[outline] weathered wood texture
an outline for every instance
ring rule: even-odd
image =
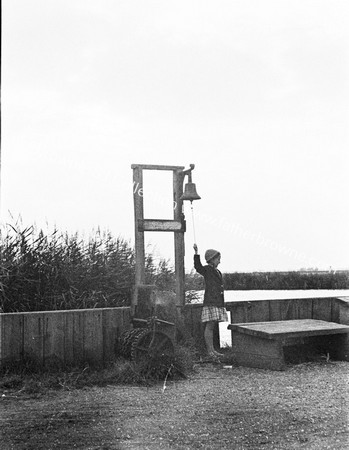
[[[130,307],[120,308],[103,308],[83,310],[76,310],[22,313],[12,313],[0,314],[0,364],[6,364],[28,359],[36,361],[40,365],[46,366],[51,364],[70,365],[86,362],[93,364],[101,364],[111,360],[115,357],[117,340],[121,333],[130,328]]]
[[[284,367],[284,358],[282,345],[279,341],[275,340],[260,339],[255,336],[234,332],[233,348],[234,356],[236,363],[243,366],[254,367],[273,370],[282,370]]]
[[[183,172],[178,170],[173,172],[173,203],[174,207],[173,214],[173,219],[182,224],[182,231],[173,233],[174,234],[175,269],[176,279],[175,278],[176,300],[177,306],[183,307],[185,303],[185,287],[184,283],[185,277],[185,270],[184,263],[185,251],[184,234],[186,225],[185,223],[183,211],[183,201],[181,197],[183,193],[183,183],[184,177]]]
[[[336,321],[336,322],[349,325],[349,297],[341,297],[337,299],[336,300],[336,306],[334,309],[334,313],[336,316],[336,318],[338,314],[338,320],[333,320]]]
[[[264,300],[229,302],[226,303],[227,310],[231,312],[231,324],[242,323],[291,320],[310,319],[317,319],[349,325],[349,297],[330,297],[328,298],[308,298],[296,299]],[[197,343],[202,343],[201,347],[203,347],[203,326],[200,318],[201,316],[202,304],[193,304],[184,306],[185,323],[188,331]]]
[[[295,320],[308,319],[316,319],[345,324],[349,324],[349,297],[344,297],[340,298],[334,297],[326,298],[311,298],[293,299],[265,300],[230,302],[225,303],[227,310],[231,312],[231,323],[243,323],[273,321]]]
[[[138,164],[132,164],[133,174],[134,217],[135,219],[135,255],[136,259],[135,280],[135,287],[132,302],[132,314],[134,315],[138,301],[138,286],[145,284],[145,263],[144,232],[150,231],[174,232],[175,267],[176,303],[178,307],[184,306],[185,300],[185,295],[184,280],[185,276],[184,265],[184,235],[186,227],[183,211],[183,201],[181,197],[183,193],[184,167],[180,166],[146,165]],[[143,170],[168,170],[173,172],[173,220],[161,219],[144,219],[143,184]]]
[[[243,334],[253,335],[261,337],[265,339],[272,339],[283,340],[292,337],[298,337],[336,334],[349,333],[349,326],[327,321],[310,319],[297,320],[275,321],[250,323],[234,324],[229,325],[228,328],[234,331],[238,331]]]
[[[162,219],[138,219],[138,231],[153,231],[176,232],[185,232],[185,225],[182,221]]]
[[[132,169],[151,170],[162,170],[177,171],[181,171],[186,167],[182,166],[160,165],[140,164],[132,164],[131,167]]]
[[[143,219],[144,217],[143,185],[143,174],[142,170],[138,167],[133,167],[133,182],[134,212],[135,234],[135,256],[136,260],[135,273],[135,281],[136,287],[141,284],[144,284],[145,278],[145,246],[144,248],[145,241],[144,236],[144,232],[138,230],[138,219]],[[135,304],[138,300],[134,298],[133,300]]]
[[[285,362],[284,347],[299,345],[303,345],[309,348],[321,348],[322,352],[327,353],[333,358],[349,361],[349,326],[328,321],[309,319],[303,320],[292,320],[246,323],[228,325],[233,334],[232,343],[233,352],[236,362],[241,365],[276,370],[282,370],[285,366]]]

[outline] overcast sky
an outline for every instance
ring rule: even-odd
[[[275,0],[252,1],[164,0],[2,0],[2,150],[1,217],[3,225],[21,214],[23,223],[89,234],[93,228],[107,229],[133,242],[134,228],[131,163],[189,166],[194,162],[193,180],[202,199],[193,203],[197,244],[202,255],[208,247],[222,251],[221,271],[268,270],[295,270],[301,267],[348,268],[349,231],[348,194],[349,130],[349,3],[345,1]],[[171,218],[171,172],[145,172],[145,210],[147,218]],[[157,256],[173,258],[173,235],[169,233],[146,233],[147,243]],[[190,205],[186,204],[186,270],[192,267],[193,226]]]

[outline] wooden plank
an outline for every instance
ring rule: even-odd
[[[175,278],[176,305],[180,307],[184,306],[185,302],[185,286],[184,282],[185,278],[185,270],[184,261],[185,253],[184,232],[175,232],[174,237],[175,270],[176,277]],[[173,219],[178,222],[183,223],[185,232],[185,223],[183,211],[183,202],[181,199],[183,192],[183,185],[184,175],[180,172],[173,172],[173,205],[175,205],[173,212]]]
[[[255,323],[241,324],[233,324],[228,326],[229,329],[240,332],[240,333],[258,336],[268,339],[275,339],[279,338],[286,339],[290,337],[310,336],[345,333],[349,333],[349,326],[343,325],[336,323],[317,320],[308,319],[304,320],[291,320]]]
[[[78,338],[74,334],[74,327],[76,319],[76,316],[79,312],[75,310],[71,310],[69,311],[61,311],[65,313],[65,329],[64,352],[64,360],[66,365],[71,366],[77,363],[75,359],[78,352],[83,351],[75,347],[74,338]],[[82,349],[82,344],[80,348]]]
[[[44,354],[44,341],[45,337],[44,332],[44,314],[41,312],[30,312],[26,313],[23,313],[23,357],[31,361],[39,364],[43,364]]]
[[[270,310],[270,321],[290,320],[307,319],[312,319],[312,299],[288,299],[284,300],[270,300],[269,304]]]
[[[117,347],[117,328],[116,323],[118,318],[115,310],[111,308],[103,309],[102,316],[103,324],[102,328],[103,332],[103,361],[106,362],[115,359]]]
[[[4,313],[0,315],[0,333],[1,337],[0,352],[0,364],[13,362],[21,360],[23,356],[23,315],[19,313]]]
[[[338,330],[349,330],[349,326],[336,323],[319,320],[309,319],[303,320],[291,320],[281,321],[252,323],[248,323],[231,325],[230,327],[235,329],[243,327],[262,331],[266,330],[271,333],[277,333],[290,330],[290,331],[294,331],[314,329],[325,330],[329,329]]]
[[[297,318],[293,316],[295,311],[294,308],[294,303],[292,299],[288,300],[284,300],[284,301],[280,303],[280,312],[281,316],[280,319],[281,321],[286,320],[294,320]]]
[[[262,301],[257,301],[251,302],[251,306],[249,309],[249,316],[250,322],[261,322],[268,321],[270,320],[269,305],[269,300],[260,300]]]
[[[331,321],[331,307],[332,299],[330,298],[314,298],[313,301],[313,311],[312,318],[315,319],[323,320],[327,321]]]
[[[130,307],[114,308],[90,310],[73,310],[26,313],[9,313],[0,315],[0,363],[20,361],[23,357],[29,358],[40,364],[48,365],[52,363],[72,365],[82,363],[87,359],[93,362],[101,362],[104,354],[111,355],[114,351],[115,339],[126,329],[130,329]],[[99,319],[91,319],[91,314],[99,317],[103,315],[109,316],[107,321],[111,329],[109,340],[105,339],[103,333],[103,327],[99,326]],[[88,316],[85,324],[86,315]]]
[[[137,166],[138,167],[133,167],[133,184],[134,206],[134,213],[135,235],[135,256],[136,260],[135,273],[135,283],[136,287],[141,284],[144,284],[145,280],[145,257],[144,236],[144,232],[138,230],[138,219],[144,219],[143,189],[143,174],[141,169]],[[133,300],[133,307],[137,303],[137,299],[135,297]]]
[[[130,308],[126,307],[124,308],[107,308],[103,309],[102,314],[102,319],[103,323],[102,327],[103,335],[103,361],[106,362],[114,360],[116,356],[118,340],[122,332],[128,330],[130,327],[130,313],[129,315]]]
[[[303,299],[297,299],[298,307],[298,319],[312,319],[312,308],[313,306],[312,299],[305,298]]]
[[[248,323],[253,322],[266,321],[270,320],[269,304],[269,300],[259,300],[257,301],[250,301],[228,302],[226,304],[226,309],[231,312],[231,323],[240,323],[244,322]]]
[[[340,323],[340,303],[339,299],[335,298],[331,299],[331,321],[334,322]]]
[[[250,318],[248,314],[248,305],[244,303],[240,302],[238,302],[234,304],[231,302],[229,306],[229,310],[231,311],[231,323],[238,323],[251,322]]]
[[[339,323],[346,324],[348,324],[349,326],[349,297],[340,297],[342,298],[338,298],[339,310]]]
[[[157,219],[138,219],[138,231],[151,231],[174,232],[185,232],[185,222],[175,220]]]
[[[278,321],[283,320],[282,314],[283,310],[282,304],[284,300],[274,300],[269,302],[270,320],[271,321]]]
[[[312,319],[312,302],[306,301],[309,299],[290,299],[291,305],[289,309],[289,315],[286,320],[295,320],[308,319]],[[306,300],[305,302],[303,301]]]
[[[90,310],[84,310],[84,361],[91,363],[91,364],[100,363],[103,361],[103,318],[101,309],[94,309]]]
[[[232,350],[234,359],[237,364],[250,367],[254,367],[273,370],[282,370],[285,364],[283,350],[281,345],[278,341],[274,340],[261,339],[255,336],[243,334],[233,330]]]
[[[186,167],[182,166],[160,165],[140,164],[132,164],[131,167],[133,169],[155,170],[164,170],[177,171],[181,171]]]
[[[73,319],[72,323],[73,325],[72,344],[73,364],[79,365],[85,361],[84,346],[85,346],[84,342],[85,338],[84,334],[85,332],[85,320],[84,316],[85,314],[85,310],[72,310]]]
[[[63,366],[65,362],[65,347],[66,325],[66,312],[55,311],[53,312],[47,312],[43,313],[44,327],[44,346],[43,355],[44,353],[43,361],[45,366],[59,365]]]
[[[131,327],[131,319],[130,308],[128,307],[120,307],[114,310],[117,313],[116,328],[117,337],[120,337],[123,332],[130,329]]]

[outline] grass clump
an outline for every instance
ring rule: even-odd
[[[194,368],[194,357],[192,349],[182,346],[176,346],[174,358],[167,362],[162,359],[153,358],[139,363],[120,357],[104,366],[92,366],[86,365],[78,367],[60,368],[54,366],[42,367],[38,366],[35,361],[28,360],[5,366],[0,369],[0,392],[14,392],[32,395],[43,395],[49,390],[71,390],[94,386],[119,385],[129,385],[148,386],[165,380],[184,379]]]

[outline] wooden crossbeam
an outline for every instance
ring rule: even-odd
[[[179,232],[185,232],[185,222],[175,220],[153,219],[138,219],[138,231],[156,231]]]
[[[183,166],[177,166],[157,165],[137,164],[132,164],[131,167],[132,169],[151,170],[162,170],[179,171],[183,171],[185,167]]]

